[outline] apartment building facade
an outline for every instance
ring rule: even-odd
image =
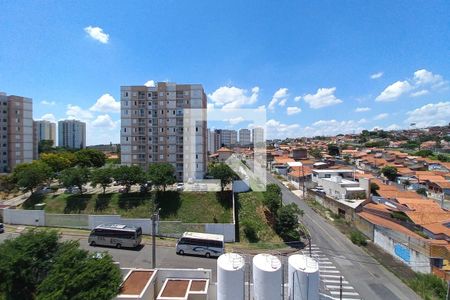
[[[236,130],[222,129],[217,129],[214,131],[218,134],[217,143],[218,141],[217,146],[219,148],[223,146],[231,148],[232,147],[236,146],[238,141],[237,138],[238,135]]]
[[[86,147],[86,123],[76,120],[63,120],[58,122],[58,146],[70,149],[82,149]]]
[[[253,145],[265,143],[265,141],[264,128],[260,127],[256,127],[252,129],[252,141]]]
[[[218,133],[214,130],[208,129],[207,134],[207,138],[208,148],[207,146],[208,153],[212,154],[216,152],[219,148],[219,144],[218,140],[219,138]]]
[[[53,141],[53,146],[56,145],[56,123],[44,120],[40,120],[38,121],[34,121],[34,122],[36,129],[37,138],[38,142],[42,141],[43,140],[49,140]]]
[[[32,109],[32,100],[29,98],[12,95],[9,96],[4,93],[0,93],[0,121],[1,125],[0,140],[0,172],[9,172],[13,170],[16,165],[25,162],[31,162],[33,158],[33,132]]]
[[[247,129],[244,128],[239,130],[239,145],[244,146],[248,146],[250,145],[252,141],[251,140],[251,131],[248,129]]]
[[[175,167],[177,180],[186,180],[188,175],[197,178],[203,178],[207,167],[207,126],[206,119],[195,123],[195,149],[189,149],[195,152],[195,158],[191,158],[195,166],[193,171],[184,164],[184,154],[188,148],[185,147],[187,142],[184,138],[185,130],[184,126],[185,116],[189,109],[203,109],[206,114],[207,99],[201,84],[182,84],[159,82],[154,87],[140,86],[121,86],[121,163],[127,165],[138,165],[145,169],[151,164],[163,162],[171,163]]]

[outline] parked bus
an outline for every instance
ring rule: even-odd
[[[224,235],[189,232],[185,232],[182,236],[178,241],[176,247],[176,253],[180,255],[189,254],[199,255],[204,256],[208,258],[213,256],[217,257],[224,253]]]
[[[130,248],[139,246],[141,242],[142,238],[142,231],[141,227],[130,226],[126,225],[118,224],[103,224],[94,228],[91,232],[88,239],[88,243],[92,246],[100,245],[105,246],[112,246],[117,248],[128,247]]]

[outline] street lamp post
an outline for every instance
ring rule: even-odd
[[[159,221],[159,213],[161,209],[162,208],[159,208],[153,213],[152,218],[152,268],[155,269],[156,267],[156,222]]]

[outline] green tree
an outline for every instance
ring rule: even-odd
[[[381,169],[382,174],[389,180],[394,182],[398,174],[397,173],[397,169],[394,167],[390,166],[386,166]]]
[[[38,146],[38,153],[46,153],[54,151],[55,149],[53,148],[54,142],[53,140],[40,140]]]
[[[69,152],[58,152],[56,153],[42,153],[40,156],[40,160],[47,164],[53,171],[55,175],[64,170],[71,167],[75,166],[75,156],[73,153]]]
[[[76,163],[78,166],[85,167],[96,167],[98,168],[104,166],[106,162],[106,156],[103,152],[93,149],[81,149],[75,153],[75,157]]]
[[[300,239],[300,235],[299,216],[303,216],[303,211],[299,209],[297,205],[293,203],[281,207],[278,211],[278,215],[277,219],[276,230],[279,236],[285,241],[297,241]]]
[[[420,188],[416,190],[416,193],[423,196],[427,197],[427,189],[425,188]]]
[[[418,151],[417,151],[413,154],[416,156],[426,157],[431,156],[433,155],[433,151],[429,150],[420,150]]]
[[[371,183],[370,184],[370,190],[371,194],[376,195],[374,196],[379,196],[378,192],[376,192],[380,189],[379,185],[373,182]]]
[[[46,276],[52,265],[52,260],[57,250],[58,244],[58,237],[55,231],[32,231],[23,233],[14,239],[6,239],[0,246],[1,259],[0,260],[0,292],[4,294],[7,300],[19,299],[23,300],[34,299],[34,297],[37,287]]]
[[[339,147],[335,144],[328,144],[328,154],[332,156],[338,156],[340,153]]]
[[[83,185],[84,185],[89,182],[90,176],[90,171],[88,168],[84,167],[75,167],[73,168],[65,169],[60,173],[59,180],[64,187],[69,188],[73,186],[75,186],[79,188],[80,194],[84,193],[83,192]]]
[[[91,180],[91,184],[94,188],[95,186],[100,185],[103,189],[103,194],[105,194],[107,186],[108,188],[114,179],[112,179],[113,175],[113,169],[111,168],[97,168],[99,169],[95,169],[92,171]]]
[[[282,195],[281,188],[276,184],[268,184],[266,188],[266,191],[263,193],[264,197],[263,202],[264,204],[275,217],[278,211],[278,210],[281,206],[282,200]]]
[[[52,174],[51,168],[48,165],[41,161],[36,160],[30,163],[23,163],[16,166],[13,172],[13,178],[15,183],[20,187],[25,189],[25,191],[31,191],[33,194],[36,188],[44,183],[51,178]]]
[[[441,162],[450,162],[450,157],[447,155],[443,154],[439,154],[435,157]]]
[[[209,167],[209,174],[215,179],[219,179],[220,181],[221,187],[221,191],[223,192],[226,185],[230,183],[233,179],[236,176],[234,172],[229,166],[224,163],[217,163],[215,164],[211,164]]]
[[[106,253],[100,257],[94,257],[85,250],[79,249],[78,242],[73,241],[64,243],[60,246],[57,253],[52,267],[47,276],[38,287],[36,300],[81,300],[85,299],[108,300],[113,298],[118,294],[121,281],[121,276],[120,269],[114,264],[111,256]]]
[[[316,159],[320,159],[322,158],[322,154],[320,149],[316,148],[314,148],[309,151],[309,154]]]
[[[163,187],[163,191],[165,191],[167,185],[171,185],[175,183],[176,181],[175,174],[175,170],[172,164],[168,163],[153,163],[155,164],[150,164],[148,168],[148,178],[154,186],[155,185],[158,189],[161,185]]]
[[[124,186],[129,190],[130,190],[131,186],[136,184],[143,183],[147,180],[147,177],[144,171],[138,166],[135,165],[131,166],[123,165],[113,170],[113,177],[115,181]]]

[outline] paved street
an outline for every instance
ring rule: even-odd
[[[81,248],[94,252],[100,252],[107,251],[112,255],[115,261],[120,262],[121,267],[151,268],[151,259],[152,255],[151,250],[151,245],[144,245],[144,247],[138,250],[126,249],[119,249],[104,247],[90,247],[87,242],[87,237],[64,235],[62,239],[65,240],[70,239],[79,241]],[[168,268],[198,268],[211,269],[213,272],[213,281],[216,281],[216,264],[217,260],[213,258],[208,259],[203,257],[187,256],[180,256],[175,253],[174,247],[158,246],[157,249],[157,267]],[[0,243],[8,238],[17,236],[19,234],[7,232],[0,235]]]
[[[353,288],[347,288],[346,293],[343,298],[350,299],[361,299],[370,300],[387,299],[391,300],[404,299],[412,300],[421,298],[416,294],[398,278],[382,266],[362,249],[355,245],[344,235],[337,229],[312,210],[309,206],[271,175],[268,172],[267,179],[268,183],[276,183],[281,187],[283,194],[283,202],[287,204],[292,203],[296,203],[304,212],[303,221],[310,231],[315,249],[317,257],[327,258],[322,260],[331,262],[330,267],[325,268],[323,262],[321,265],[321,280],[339,280],[340,274],[344,277],[345,285]],[[339,296],[333,286],[337,282],[325,282],[332,296],[339,299]],[[331,277],[330,275],[338,275],[338,277]]]

